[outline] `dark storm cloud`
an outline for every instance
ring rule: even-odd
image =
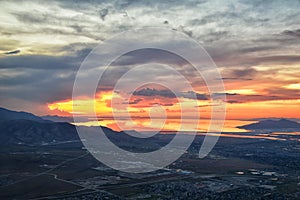
[[[138,96],[160,96],[170,98],[176,98],[176,95],[174,93],[169,90],[159,90],[148,88],[146,88],[141,90],[135,91],[134,90],[133,95]]]
[[[234,93],[226,93],[226,102],[231,103],[240,103],[257,102],[262,101],[275,100],[279,100],[286,99],[279,96],[275,96],[261,95],[246,95]],[[214,94],[215,97],[221,94]]]
[[[77,25],[79,24],[75,24],[70,26],[71,27],[78,33],[81,33],[83,30],[83,26]]]
[[[44,70],[36,69],[22,69],[22,73],[14,76],[8,76],[8,75],[0,77],[1,91],[1,95],[0,95],[2,99],[12,98],[16,98],[30,101],[35,102],[45,103],[50,102],[71,98],[72,89],[75,76],[76,73],[62,70],[53,70],[50,72],[45,72]]]
[[[4,54],[6,55],[10,55],[17,54],[21,52],[20,50],[16,50],[12,51],[6,52]]]
[[[253,80],[259,73],[257,70],[251,67],[245,67],[241,68],[241,67],[239,68],[228,68],[223,71],[222,76],[222,80],[229,81],[246,81]]]
[[[256,75],[257,74],[257,70],[256,70],[252,68],[248,68],[244,69],[234,69],[229,73],[234,77],[239,78],[250,77],[250,78]]]
[[[197,93],[192,91],[188,91],[190,92],[185,92],[180,94],[180,96],[186,98],[190,99],[194,99],[194,96],[196,96],[196,99],[199,100],[208,100],[207,96],[204,94]]]
[[[254,79],[248,78],[243,78],[229,77],[223,77],[222,80],[238,80],[236,81],[245,80],[252,80]]]
[[[124,55],[119,59],[111,64],[114,65],[133,65],[149,63],[153,62],[154,63],[161,63],[177,65],[183,65],[187,64],[187,61],[179,56],[173,53],[158,49],[144,48],[146,49],[142,49],[130,52]]]
[[[106,16],[109,12],[109,10],[107,9],[101,9],[99,12],[100,18],[104,21]]]
[[[297,98],[295,99],[300,99],[300,90],[293,89],[281,88],[268,88],[263,91],[271,95],[282,96],[286,97],[286,99],[292,99]]]
[[[256,64],[265,63],[295,63],[300,62],[300,55],[273,55],[275,56],[270,56],[258,57],[256,62],[258,63]]]
[[[245,95],[247,94],[229,93],[224,93],[226,96],[226,102],[231,103],[238,103],[257,102],[263,101],[282,100],[296,100],[300,98],[300,91],[298,90],[289,89],[283,88],[269,88],[271,89],[266,89],[262,91],[262,94],[253,94]],[[222,95],[224,94],[217,93],[212,95],[212,97],[217,97],[218,95]]]
[[[29,24],[33,24],[48,23],[52,23],[54,19],[54,16],[53,18],[47,14],[45,13],[41,13],[38,11],[34,13],[27,12],[11,13],[20,21]]]
[[[144,100],[140,98],[136,99],[132,100],[134,101],[130,101],[127,103],[132,104],[137,104],[141,102],[142,101]],[[126,103],[125,102],[125,104],[126,104]]]
[[[299,96],[294,96],[276,95],[267,95],[269,94],[263,95],[252,95],[234,94],[230,94],[232,95],[227,94],[226,97],[226,101],[229,103],[239,103],[256,102],[264,101],[281,100],[295,100],[299,99]]]
[[[217,52],[213,49],[207,49],[213,59],[219,67],[238,68],[242,68],[262,65],[265,64],[269,65],[270,64],[284,64],[282,65],[294,64],[300,62],[300,56],[294,53],[280,54],[274,55],[268,52],[272,52],[272,49],[269,50],[249,52],[245,53],[240,48],[240,52],[237,48],[236,50],[231,49],[227,49],[227,51],[221,52],[222,50],[218,52]],[[291,50],[292,49],[297,49],[297,47],[293,47],[292,45],[284,44],[283,46],[276,48],[273,49],[274,50],[280,51],[280,48],[284,49],[281,51],[287,51],[287,49]],[[261,55],[262,56],[255,54],[247,54],[249,53],[260,53]],[[297,41],[293,41],[295,45],[295,43]]]
[[[240,49],[240,53],[246,53],[259,52],[264,51],[273,50],[278,48],[278,46],[274,45],[267,45],[262,46],[254,46],[243,48]]]
[[[22,55],[18,56],[10,57],[8,56],[0,58],[0,69],[11,68],[9,69],[16,68],[23,68],[42,69],[47,70],[64,69],[74,70],[78,69],[78,68],[80,64],[81,58],[66,56],[57,56],[37,55]],[[47,73],[46,71],[44,72]]]
[[[8,99],[13,98],[32,102],[36,102],[40,104],[45,104],[51,102],[58,101],[71,98],[72,89],[75,77],[76,70],[78,69],[83,59],[89,51],[89,49],[85,49],[75,43],[74,45],[67,46],[58,51],[67,52],[71,55],[70,56],[40,55],[20,55],[0,57],[0,66],[1,74],[0,78],[1,90],[1,99],[8,101]]]
[[[136,91],[133,92],[133,95],[138,96],[143,96],[150,97],[159,96],[169,98],[176,98],[176,94],[169,90],[159,90],[152,88],[154,89],[149,88],[146,88]],[[195,99],[195,98],[199,100],[208,100],[207,96],[204,94],[196,93],[192,91],[188,91],[190,92],[183,92],[177,93],[177,96],[189,99]]]
[[[296,37],[300,37],[300,29],[296,29],[298,30],[286,30],[282,32],[284,33],[282,34]]]

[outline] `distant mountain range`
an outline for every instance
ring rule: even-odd
[[[24,112],[20,112],[9,110],[4,108],[0,108],[0,121],[7,120],[16,120],[21,119],[26,120],[41,121],[39,122],[46,121],[42,118],[37,116],[30,113]]]
[[[24,144],[27,145],[41,145],[58,144],[64,142],[80,141],[80,138],[77,132],[75,125],[65,122],[55,122],[48,120],[49,118],[44,119],[40,117],[34,115],[30,113],[22,112],[18,112],[10,110],[4,108],[0,108],[0,145]],[[111,141],[119,146],[126,148],[139,148],[144,147],[146,143],[151,148],[159,148],[169,142],[169,141],[174,136],[167,136],[162,139],[158,136],[150,139],[148,138],[135,138],[130,136],[123,132],[117,132],[110,129],[106,127],[101,127],[104,132]],[[94,127],[86,127],[83,129],[89,132],[96,132],[99,130]]]
[[[237,127],[238,128],[249,130],[259,131],[260,130],[279,131],[299,131],[300,129],[300,123],[297,123],[297,122],[285,119],[281,119],[277,120],[263,120],[259,121],[259,122]]]
[[[0,108],[0,145],[24,144],[29,145],[43,145],[54,144],[73,141],[80,141],[80,139],[76,129],[76,126],[67,122],[56,122],[49,120],[50,118],[43,119],[30,113],[13,111],[4,108]],[[132,137],[123,132],[117,132],[103,126],[102,129],[111,141],[119,146],[130,149],[135,148],[145,149],[145,145],[151,149],[157,149],[167,144],[175,136],[170,134],[158,134],[149,138],[140,138]],[[238,128],[256,131],[300,131],[300,123],[285,119],[281,119],[279,120],[263,120],[256,123],[240,126]],[[97,132],[98,130],[94,127],[86,127],[83,129],[89,132]],[[139,134],[131,130],[131,134],[135,135]]]
[[[69,123],[65,122],[56,122],[49,120],[50,118],[42,119],[44,118],[25,112],[20,112],[9,110],[4,108],[0,108],[0,144],[31,144],[29,145],[38,144],[43,144],[59,142],[65,141],[69,141],[80,140],[76,130],[75,126]],[[106,132],[114,132],[107,128],[103,127]]]
[[[23,119],[16,120],[12,120],[4,121],[0,122],[0,131],[1,129],[0,138],[0,144],[12,144],[16,143],[23,144],[41,144],[57,142],[61,141],[80,140],[75,130],[75,126],[68,123],[52,123],[45,121],[46,122]]]

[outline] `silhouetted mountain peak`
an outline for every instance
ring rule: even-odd
[[[294,121],[282,118],[283,119],[275,120],[271,119],[259,121],[259,122],[246,125],[242,126],[238,126],[238,128],[249,130],[269,130],[288,129],[300,129],[300,123],[298,123]]]
[[[21,111],[14,111],[3,108],[0,108],[0,120],[17,120],[22,119],[26,120],[41,121],[46,121],[43,119],[42,118],[30,113]]]

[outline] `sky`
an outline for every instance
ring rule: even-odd
[[[39,115],[49,115],[70,116],[72,112],[72,90],[77,71],[82,62],[92,49],[114,35],[134,28],[159,27],[178,31],[197,41],[204,47],[218,67],[225,86],[227,98],[226,107],[227,111],[226,119],[245,121],[260,118],[300,118],[300,10],[300,1],[265,1],[261,0],[219,1],[192,0],[186,1],[172,0],[162,1],[158,0],[148,1],[73,1],[0,1],[0,106],[14,110],[23,110]],[[168,119],[165,130],[177,129],[179,114],[178,101],[170,90],[156,85],[146,85],[137,89],[129,99],[130,109],[137,125],[127,124],[125,128],[147,127],[152,105],[157,106],[152,113],[162,113],[161,108],[165,108]],[[185,65],[183,61],[177,59],[170,54],[146,50],[122,57],[107,74],[107,75],[97,93],[98,113],[104,125],[117,129],[111,116],[112,84],[128,66],[135,66],[147,63],[155,57],[164,64],[179,68]],[[194,77],[192,71],[184,70],[180,72],[189,77],[193,85],[192,95],[196,95],[202,118],[210,118],[210,110],[213,105],[202,81]],[[180,101],[196,100],[189,96],[191,91],[181,88]],[[157,78],[166,76],[162,70],[156,71],[154,66],[149,73]],[[88,106],[93,100],[84,98],[85,108],[81,108],[87,116],[90,112]],[[171,45],[172,40],[164,40],[165,45]],[[180,88],[181,82],[174,84]],[[94,118],[88,121],[93,124]],[[173,79],[170,74],[167,78]]]

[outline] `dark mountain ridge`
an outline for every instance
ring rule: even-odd
[[[0,143],[5,144],[15,143],[34,144],[38,144],[49,143],[59,141],[80,140],[76,132],[74,125],[67,123],[51,123],[47,122],[37,121],[22,119],[17,120],[8,120],[0,122],[0,129],[1,131],[0,136],[1,140]]]
[[[259,121],[259,122],[237,127],[238,128],[249,130],[300,130],[300,123],[297,123],[297,122],[285,119],[282,119],[278,120],[265,120]]]
[[[39,122],[46,121],[40,117],[37,116],[30,113],[25,112],[21,111],[14,111],[3,108],[0,108],[0,120],[16,120],[21,119],[26,120],[41,121]]]
[[[5,109],[1,109],[6,111],[4,117],[0,115],[0,137],[0,145],[24,144],[27,145],[42,145],[57,144],[65,142],[70,142],[74,141],[81,142],[78,134],[75,125],[65,122],[53,122],[48,120],[44,120],[32,114],[23,112],[18,112],[12,111]],[[167,143],[172,139],[172,135],[167,136],[162,140],[159,135],[151,138],[138,138],[132,137],[128,135],[124,132],[118,132],[106,127],[101,127],[105,134],[111,141],[119,146],[130,149],[134,148],[145,149],[145,144],[151,149],[155,149],[159,148]],[[87,133],[93,133],[97,134],[99,130],[99,127],[80,127]]]

